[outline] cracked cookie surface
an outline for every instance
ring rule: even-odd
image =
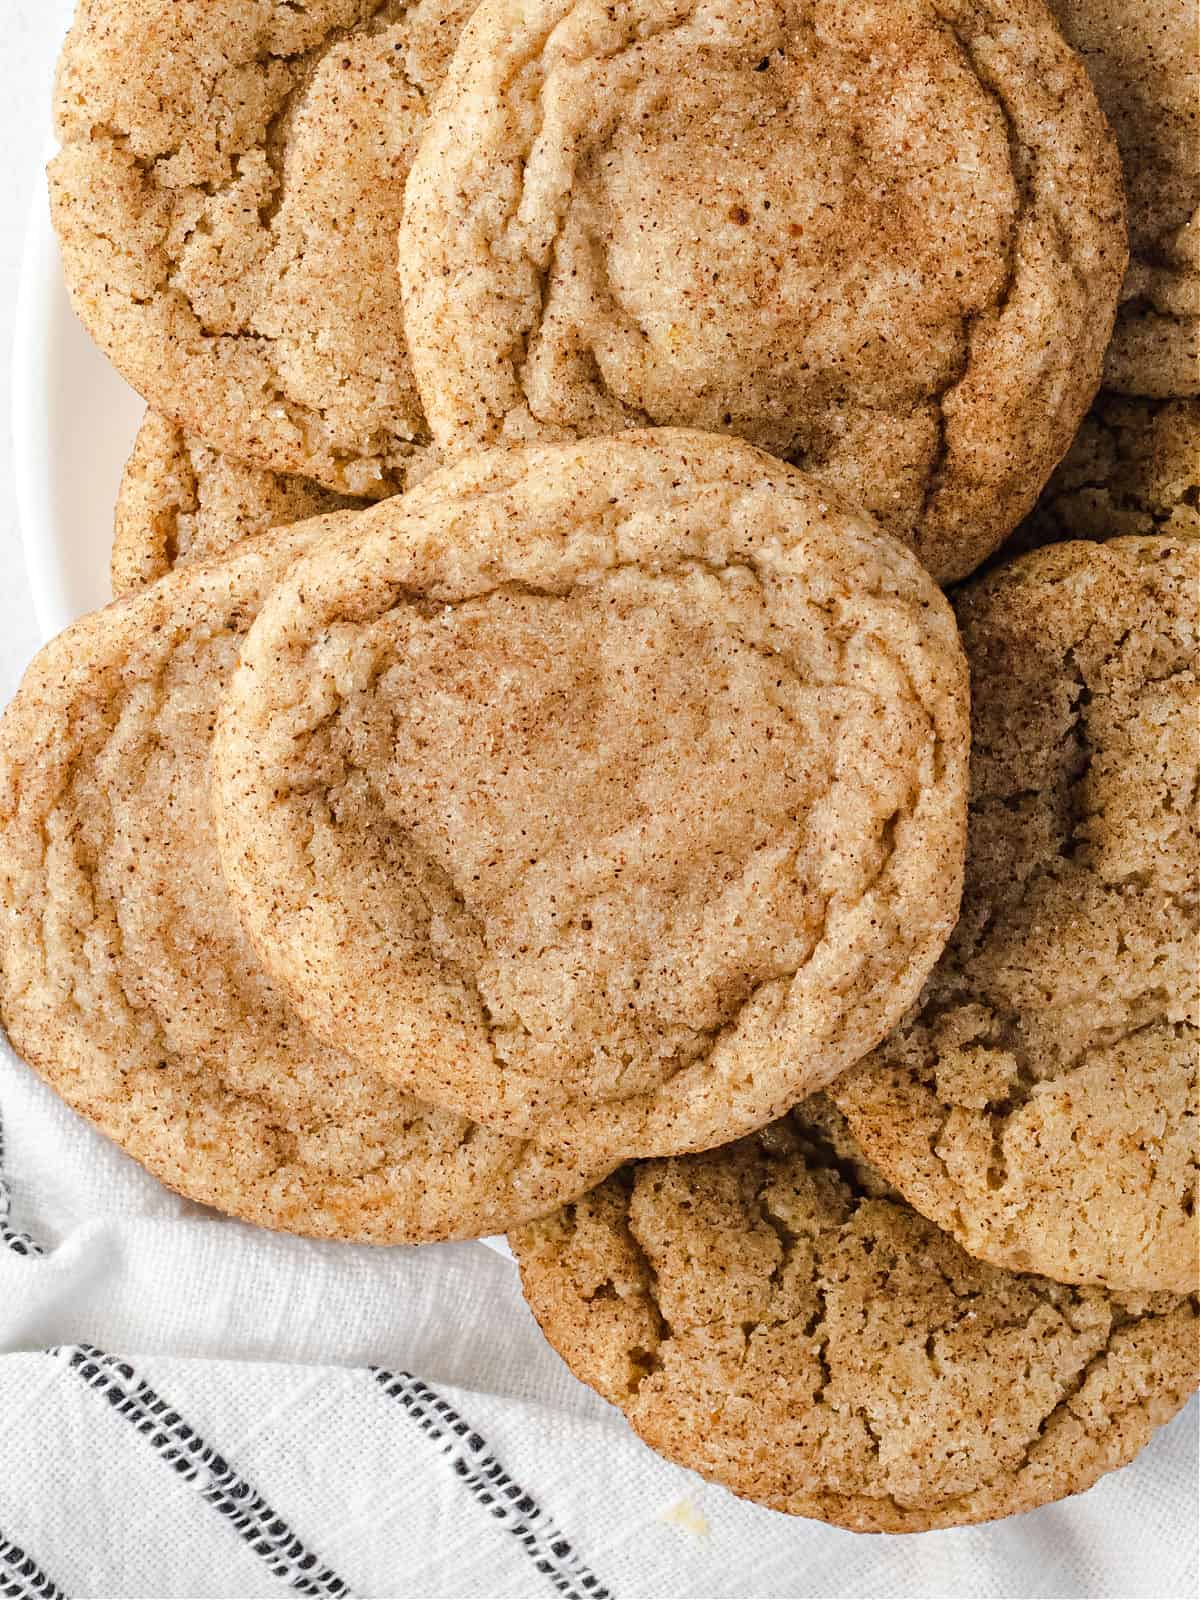
[[[316,516],[367,504],[329,490],[311,480],[243,465],[184,433],[182,429],[153,412],[147,412],[122,477],[114,519],[114,541],[110,566],[113,594],[120,599],[180,566],[223,556],[245,539]]]
[[[463,0],[314,0],[303,7],[275,0],[82,0],[59,66],[55,116],[61,149],[49,168],[52,205],[73,304],[92,336],[154,408],[236,459],[313,478],[340,492],[377,498],[416,480],[433,459],[404,337],[395,253],[404,182],[436,86],[471,6]]]
[[[314,1031],[438,1104],[597,1159],[705,1147],[761,1124],[862,1056],[913,1001],[957,914],[965,811],[966,675],[949,606],[910,552],[807,477],[735,439],[665,429],[481,456],[439,473],[407,497],[357,515],[346,540],[329,540],[285,579],[253,627],[221,717],[216,760],[221,858],[252,940]]]
[[[39,653],[0,724],[0,1014],[14,1046],[69,1103],[168,1185],[188,1197],[268,1227],[369,1243],[417,1242],[497,1231],[545,1211],[587,1187],[601,1171],[483,1130],[445,1111],[424,1107],[307,1034],[252,955],[220,875],[209,797],[211,739],[218,699],[263,594],[331,522],[266,535],[223,563],[193,567],[76,624]]]
[[[1197,1221],[1197,938],[1200,931],[1200,838],[1197,815],[1197,596],[1200,591],[1200,544],[1158,536],[1044,548],[968,587],[956,600],[973,688],[973,752],[967,876],[960,921],[914,1012],[879,1049],[831,1090],[871,1161],[921,1210],[980,1257],[1011,1268],[1128,1290],[1192,1291],[1200,1278]]]
[[[1196,1383],[1198,1321],[1194,1302],[1165,1295],[1123,1299],[1103,1290],[1073,1288],[979,1263],[897,1196],[868,1165],[833,1108],[819,1096],[761,1133],[721,1150],[627,1167],[579,1201],[511,1235],[527,1300],[550,1342],[577,1376],[622,1410],[641,1437],[657,1451],[742,1495],[783,1511],[866,1531],[911,1532],[1008,1516],[1089,1487],[1102,1473],[1124,1465],[1183,1404]]]
[[[1104,110],[1114,127],[1122,159],[1129,207],[1130,261],[1114,336],[1105,358],[1105,386],[1136,395],[1163,397],[1200,395],[1200,54],[1197,49],[1197,0],[1048,0],[1069,43],[1080,53]]]
[[[631,0],[603,9],[572,0],[485,0],[465,32],[411,172],[400,253],[411,356],[435,438],[451,454],[482,444],[580,436],[651,424],[680,424],[735,433],[827,479],[910,543],[939,580],[965,576],[1017,525],[1067,446],[1095,390],[1127,255],[1117,153],[1082,68],[1039,6],[1021,0]]]
[[[1037,506],[996,557],[998,563],[1040,546],[1075,539],[1097,540],[1160,533],[1177,539],[1200,538],[1200,399],[1155,401],[1102,393],[1085,420],[1069,452],[1050,479]]]

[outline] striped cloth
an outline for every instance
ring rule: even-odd
[[[385,1251],[325,1245],[265,1234],[179,1201],[91,1131],[0,1046],[0,1457],[0,1598],[213,1596],[564,1597],[568,1600],[749,1596],[1195,1596],[1197,1591],[1196,1402],[1130,1467],[1073,1501],[995,1526],[903,1538],[862,1538],[746,1505],[657,1458],[547,1350],[521,1300],[511,1265],[480,1245]]]

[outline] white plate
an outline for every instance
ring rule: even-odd
[[[122,471],[146,407],[96,348],[75,317],[67,294],[44,186],[39,184],[33,201],[24,250],[13,351],[12,394],[15,485],[21,535],[36,616],[43,641],[57,634],[78,616],[110,601],[109,563],[114,508]],[[498,1236],[481,1241],[511,1260],[507,1242]]]
[[[25,244],[13,344],[12,393],[15,488],[26,564],[42,639],[52,637],[77,616],[108,602],[113,510],[122,471],[145,407],[98,351],[73,315],[65,287],[44,184],[36,185]]]

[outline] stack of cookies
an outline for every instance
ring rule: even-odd
[[[1200,554],[1194,0],[1001,0],[618,0],[82,0],[60,66],[51,195],[73,302],[90,332],[151,407],[122,484],[112,562],[115,601],[44,648],[0,724],[0,1013],[17,1049],[72,1105],[180,1194],[264,1226],[325,1238],[407,1244],[509,1231],[529,1303],[555,1349],[660,1452],[765,1505],[858,1529],[909,1531],[1001,1517],[1077,1491],[1131,1458],[1197,1384],[1197,932],[1200,925],[1196,640]]]

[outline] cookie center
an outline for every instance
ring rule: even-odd
[[[498,1055],[521,1068],[602,1098],[652,1090],[701,1054],[759,986],[793,974],[817,945],[830,899],[858,876],[876,873],[888,849],[886,815],[898,803],[885,776],[861,807],[846,792],[875,778],[872,760],[854,763],[855,714],[875,702],[839,686],[807,683],[767,641],[763,592],[749,573],[666,578],[626,570],[562,596],[508,588],[451,608],[403,608],[368,631],[371,686],[348,700],[337,725],[344,763],[369,782],[389,824],[399,869],[425,882],[432,949],[474,990]]]
[[[970,319],[998,300],[1009,271],[1009,240],[1018,207],[1004,118],[955,39],[924,21],[920,27],[895,22],[854,47],[796,23],[783,42],[752,63],[714,50],[691,58],[688,94],[649,68],[609,139],[595,151],[582,184],[575,219],[590,237],[594,296],[589,333],[596,362],[609,392],[650,420],[732,429],[771,449],[803,460],[822,461],[856,419],[882,412],[901,418],[935,403],[966,366]]]

